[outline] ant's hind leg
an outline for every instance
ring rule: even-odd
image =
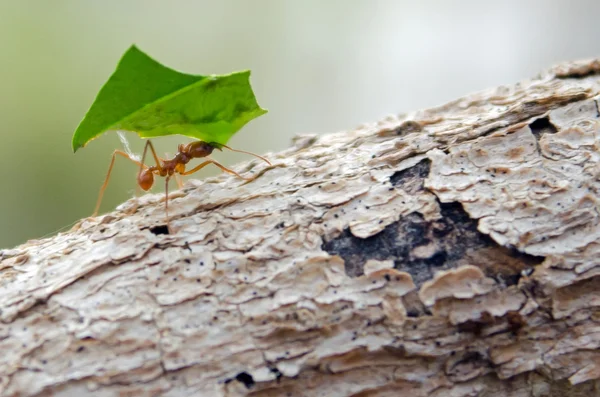
[[[126,153],[120,150],[115,150],[112,155],[111,161],[103,184],[100,190],[96,205],[94,212],[92,216],[97,216],[102,200],[106,188],[107,188],[114,164],[116,155],[122,156],[139,165],[143,168],[145,167],[147,168],[144,164],[138,161],[133,159]]]

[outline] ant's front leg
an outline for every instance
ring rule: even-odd
[[[242,176],[236,172],[224,166],[216,161],[211,159],[207,159],[207,160],[190,170],[184,172],[180,174],[184,176],[192,174],[198,171],[206,166],[210,164],[214,164],[222,170],[226,172],[234,175],[244,180],[249,181],[253,180],[253,178],[246,178]]]
[[[166,176],[165,181],[165,215],[166,219],[167,227],[169,234],[172,234],[172,230],[171,230],[168,212],[168,189],[170,176]]]
[[[233,149],[230,147],[226,145],[223,145],[221,146],[231,151],[236,152],[247,154],[254,156],[264,161],[270,166],[273,164],[269,161],[269,160],[264,157],[251,152],[235,149]]]
[[[183,181],[179,174],[175,173],[174,176],[175,179],[179,189],[183,189],[184,185]]]

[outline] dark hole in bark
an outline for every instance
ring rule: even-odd
[[[254,386],[255,383],[252,376],[246,372],[241,372],[236,375],[235,379],[240,382],[242,383],[249,389]]]
[[[548,117],[544,117],[534,120],[529,126],[534,136],[539,140],[543,134],[553,134],[557,132],[556,128],[550,121]]]
[[[390,181],[393,185],[398,187],[410,194],[414,194],[423,189],[423,181],[429,174],[431,163],[429,159],[423,159],[414,166],[401,171],[396,172],[390,177]]]
[[[280,379],[283,375],[277,367],[269,367],[269,370],[275,375],[278,382],[280,381]]]
[[[160,226],[155,226],[151,228],[150,229],[151,232],[156,235],[167,235],[169,234],[169,230],[167,226],[168,225],[158,225]]]
[[[411,310],[407,310],[407,316],[410,317],[418,317],[422,314],[416,309],[409,309]]]
[[[436,271],[449,269],[468,264],[480,267],[488,277],[492,277],[504,287],[518,283],[522,270],[532,267],[542,262],[544,258],[531,256],[512,249],[501,247],[487,235],[477,231],[477,220],[470,218],[460,203],[440,203],[442,219],[426,221],[420,213],[408,214],[376,235],[365,239],[354,237],[348,228],[339,236],[325,243],[321,248],[332,255],[338,255],[344,259],[346,272],[350,277],[362,276],[364,264],[368,260],[393,260],[395,268],[410,274],[417,287],[433,277]]]

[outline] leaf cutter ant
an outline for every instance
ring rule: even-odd
[[[202,141],[195,141],[185,144],[178,144],[178,153],[171,159],[165,159],[158,157],[152,143],[149,139],[145,144],[141,161],[138,161],[122,150],[116,150],[113,152],[107,175],[101,188],[93,215],[97,216],[104,193],[107,187],[115,161],[117,155],[123,156],[141,167],[137,176],[137,183],[144,191],[148,191],[153,185],[155,176],[165,177],[165,210],[167,226],[170,230],[169,224],[168,209],[168,187],[170,178],[175,177],[181,189],[182,183],[177,177],[193,174],[208,165],[213,164],[226,172],[234,175],[244,180],[249,181],[253,178],[246,178],[231,169],[224,166],[218,162],[207,157],[216,149],[221,150],[225,148],[232,151],[252,155],[272,165],[266,158],[250,152],[233,149],[227,146],[216,143],[209,143]],[[143,163],[148,149],[149,148],[157,165],[149,166]],[[206,160],[190,170],[186,170],[186,166],[191,160],[197,158],[207,158]]]

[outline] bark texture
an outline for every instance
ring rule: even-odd
[[[600,61],[561,64],[533,80],[470,95],[440,107],[396,116],[346,132],[322,136],[299,136],[290,149],[270,156],[273,167],[254,161],[236,169],[255,180],[246,182],[227,176],[192,182],[170,196],[172,234],[165,229],[163,195],[149,195],[126,203],[107,216],[83,220],[69,232],[0,252],[0,394],[4,396],[382,396],[600,396],[600,220],[598,192],[600,185]]]

